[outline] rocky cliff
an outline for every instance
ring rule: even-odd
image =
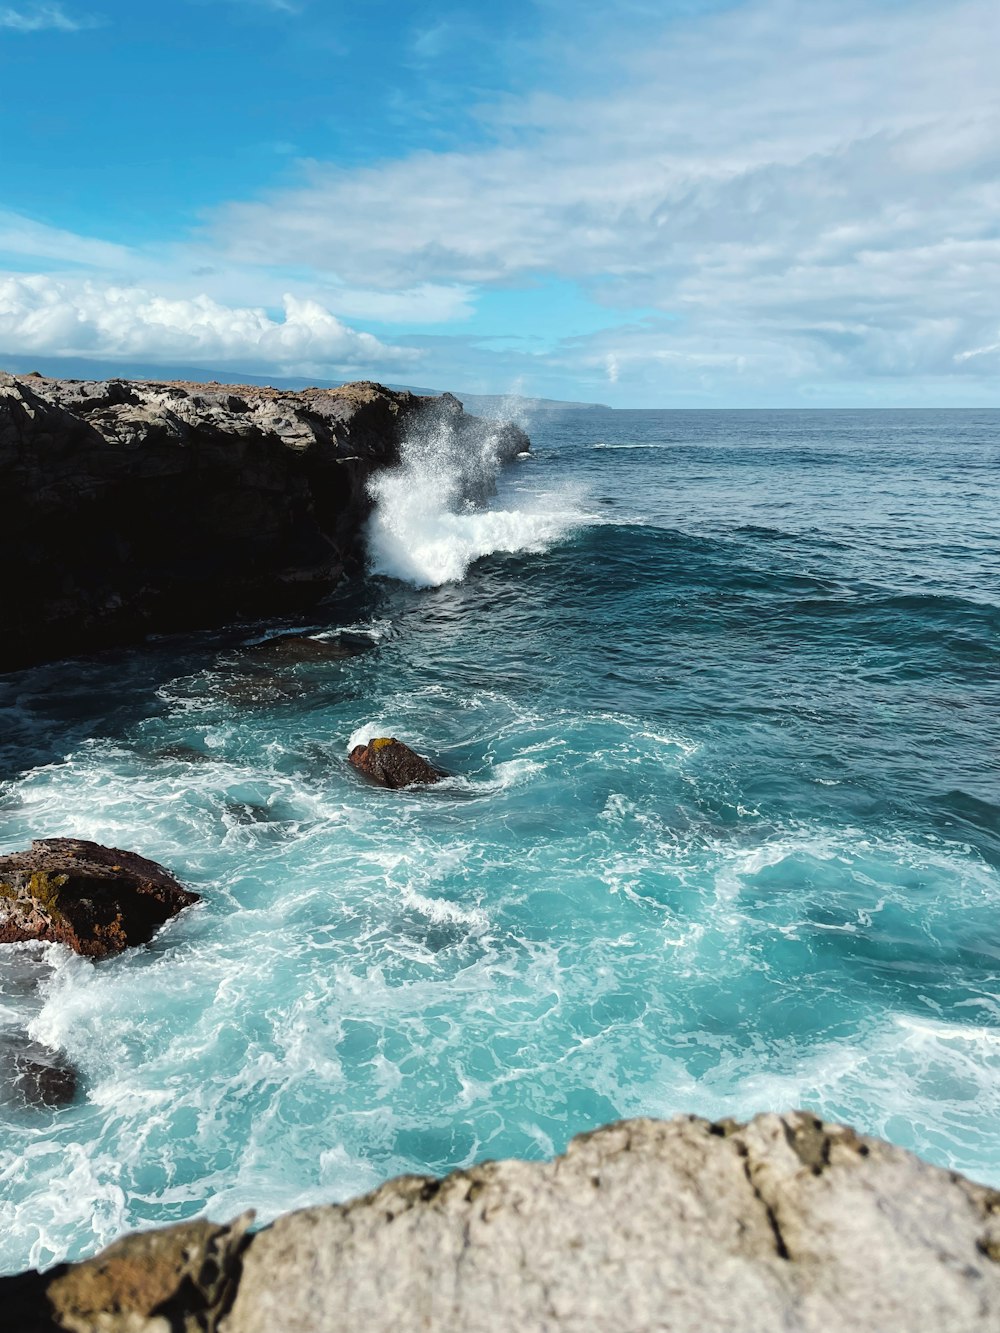
[[[443,1179],[401,1178],[354,1202],[293,1213],[249,1236],[246,1217],[227,1227],[192,1223],[124,1239],[90,1262],[0,1282],[0,1302],[13,1333],[362,1333],[527,1333],[647,1333],[985,1333],[1000,1328],[1000,1194],[928,1165],[906,1152],[803,1113],[759,1116],[747,1125],[693,1119],[624,1122],[574,1140],[565,1156],[548,1163],[492,1162]]]
[[[7,564],[0,585],[0,670],[138,640],[147,633],[182,630],[298,609],[317,601],[359,557],[359,535],[371,506],[366,486],[373,472],[398,464],[401,444],[411,432],[446,428],[460,434],[480,434],[485,426],[449,395],[430,399],[367,382],[298,392],[210,384],[57,380],[0,373],[0,489]],[[505,459],[529,447],[526,437],[515,426],[491,427],[498,453]]]

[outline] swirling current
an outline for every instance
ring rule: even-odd
[[[261,1222],[292,1207],[351,1196],[401,1172],[442,1172],[489,1157],[552,1155],[574,1134],[617,1117],[683,1111],[719,1116],[804,1105],[1000,1185],[1000,455],[1000,412],[589,412],[542,416],[529,424],[536,452],[505,471],[493,500],[468,506],[439,459],[379,484],[369,576],[337,590],[306,628],[371,648],[346,660],[279,661],[252,648],[291,623],[236,627],[0,677],[0,850],[63,833],[132,849],[161,861],[204,897],[143,948],[97,966],[57,947],[0,949],[0,1029],[53,1047],[80,1073],[76,1101],[56,1111],[0,1100],[0,1263],[6,1273],[91,1254],[125,1230],[254,1207]],[[371,787],[344,762],[350,743],[381,733],[401,737],[452,775],[436,788],[393,793]]]

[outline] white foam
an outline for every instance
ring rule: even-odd
[[[438,898],[432,898],[411,887],[406,887],[401,894],[401,900],[405,906],[415,909],[433,923],[464,926],[478,932],[483,932],[489,928],[490,920],[488,912],[481,908],[466,908],[457,903]]]
[[[429,433],[417,433],[403,442],[401,466],[375,475],[369,487],[376,506],[368,525],[368,550],[372,571],[423,587],[461,581],[470,565],[481,557],[498,552],[543,551],[584,521],[577,494],[567,489],[527,496],[512,509],[487,508],[484,501],[493,494],[502,459],[495,428],[485,422],[478,437],[459,436],[446,420]]]

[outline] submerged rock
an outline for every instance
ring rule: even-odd
[[[398,789],[412,785],[437,783],[444,775],[410,748],[395,738],[381,737],[372,739],[368,744],[355,746],[349,756],[350,763],[373,781],[387,788]]]
[[[221,679],[216,686],[217,693],[240,707],[249,708],[264,708],[282,704],[300,697],[304,692],[303,682],[263,670],[255,673],[242,673]]]
[[[271,661],[291,664],[316,661],[335,661],[353,658],[371,649],[374,645],[370,639],[362,641],[356,636],[321,637],[302,633],[292,633],[273,637],[251,646],[246,651],[256,657]]]
[[[6,1099],[33,1109],[45,1108],[54,1109],[71,1104],[75,1099],[78,1087],[78,1076],[75,1070],[56,1052],[26,1038],[8,1036],[0,1038],[0,1091]]]
[[[167,1328],[231,1333],[325,1333],[341,1329],[380,1333],[519,1333],[529,1330],[574,1333],[967,1333],[993,1333],[1000,1324],[1000,1195],[871,1137],[795,1112],[757,1117],[747,1125],[690,1118],[622,1122],[573,1140],[565,1156],[550,1162],[490,1162],[444,1178],[402,1177],[353,1202],[291,1213],[250,1238],[197,1223],[130,1238],[84,1264],[0,1282],[0,1299],[22,1333],[56,1329],[98,1333],[164,1333]]]
[[[29,850],[0,857],[0,944],[33,940],[61,943],[86,956],[103,958],[149,941],[157,928],[185,907],[199,901],[199,896],[183,888],[166,868],[137,854],[78,839],[58,838],[34,841]]]
[[[212,763],[217,761],[217,756],[185,743],[174,743],[162,747],[154,751],[152,757],[157,760],[170,761],[177,761],[194,764]]]

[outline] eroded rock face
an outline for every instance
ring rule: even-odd
[[[384,787],[396,789],[418,784],[429,785],[440,781],[444,775],[414,751],[394,737],[373,738],[368,744],[355,746],[349,756],[349,762],[373,781]]]
[[[33,941],[59,942],[88,957],[103,958],[148,941],[158,927],[185,907],[199,901],[199,896],[183,888],[166,868],[137,854],[77,839],[59,838],[34,841],[29,850],[0,857],[0,944]]]
[[[748,1126],[697,1119],[623,1122],[574,1140],[565,1156],[548,1163],[494,1162],[438,1180],[405,1176],[354,1202],[292,1213],[249,1239],[220,1242],[216,1229],[188,1225],[121,1242],[95,1260],[49,1275],[0,1282],[0,1301],[23,1311],[23,1330],[66,1329],[79,1333],[147,1333],[218,1328],[219,1333],[427,1333],[647,1333],[994,1333],[1000,1325],[1000,1194],[926,1164],[904,1151],[802,1113],[758,1116]],[[228,1248],[212,1270],[227,1273],[226,1295],[220,1303],[204,1281],[157,1285],[157,1305],[135,1296],[134,1263],[144,1272],[146,1246],[187,1257],[167,1265],[169,1272],[197,1273],[222,1243]],[[40,1310],[52,1323],[30,1323]]]
[[[268,388],[124,381],[65,381],[0,373],[0,475],[5,547],[16,555],[16,566],[0,584],[0,672],[36,661],[137,641],[150,632],[186,630],[244,616],[256,617],[304,609],[326,594],[359,555],[361,529],[372,505],[366,486],[373,472],[399,463],[401,443],[411,429],[441,420],[461,435],[486,428],[454,399],[423,398],[368,382],[291,393]],[[492,448],[506,460],[530,446],[516,426],[490,426]]]

